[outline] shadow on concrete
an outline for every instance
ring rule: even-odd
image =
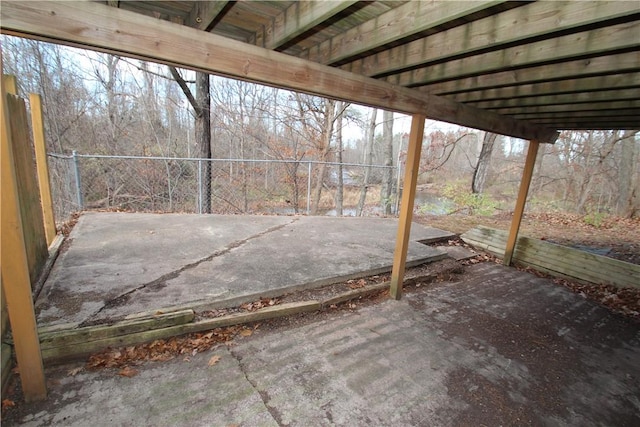
[[[131,378],[119,375],[117,370],[86,371],[76,364],[46,369],[50,394],[49,401],[15,408],[3,424],[32,426],[55,425],[75,426],[130,425],[179,426],[231,425],[290,426],[372,425],[387,426],[640,426],[640,332],[638,322],[618,316],[548,280],[489,262],[468,267],[461,281],[436,283],[409,290],[402,301],[385,300],[377,304],[293,318],[274,326],[262,325],[249,337],[239,337],[230,345],[223,345],[200,354],[188,355],[166,362],[148,362],[135,367],[139,373]],[[211,367],[209,362],[214,355],[220,359]]]

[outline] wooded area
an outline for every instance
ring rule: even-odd
[[[408,128],[393,124],[399,115],[303,94],[176,69],[117,56],[74,49],[31,40],[2,36],[5,72],[19,76],[19,93],[42,93],[48,153],[151,156],[251,160],[296,160],[363,164],[357,172],[346,173],[341,165],[314,167],[310,177],[299,174],[300,163],[284,163],[276,167],[268,163],[252,164],[240,162],[224,170],[225,179],[215,180],[218,172],[205,170],[204,175],[215,178],[204,181],[202,189],[166,185],[167,176],[193,176],[198,172],[192,167],[169,162],[138,164],[136,178],[147,193],[173,199],[172,210],[185,211],[186,199],[198,191],[211,196],[219,185],[234,189],[234,212],[260,212],[266,205],[285,204],[298,213],[307,203],[305,192],[307,178],[312,188],[311,212],[316,214],[332,207],[340,216],[345,208],[352,208],[355,214],[389,215],[397,204],[392,188],[398,185],[397,170],[366,168],[370,165],[403,166]],[[596,218],[603,215],[637,216],[640,209],[638,154],[640,150],[636,131],[564,131],[554,145],[541,145],[529,198],[529,209],[576,212]],[[443,210],[483,213],[498,208],[508,210],[516,192],[525,156],[524,141],[427,121],[418,182],[422,190],[453,204]],[[94,207],[152,211],[158,207],[130,202],[135,195],[124,189],[122,177],[133,167],[122,160],[107,167],[102,163],[83,165],[97,194],[85,194]],[[56,200],[74,193],[70,164],[54,162],[51,172]],[[257,187],[269,187],[280,182],[285,190],[271,191],[259,205],[250,197]],[[217,211],[215,197],[204,202],[204,212]],[[432,211],[434,202],[417,200],[417,209]],[[209,116],[209,132],[202,119]],[[208,116],[205,99],[210,101]],[[209,145],[203,135],[211,136]]]

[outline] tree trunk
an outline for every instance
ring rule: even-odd
[[[196,72],[196,98],[199,108],[195,118],[195,141],[199,151],[200,158],[207,159],[211,159],[211,131],[210,108],[210,82],[208,73]],[[211,213],[211,161],[205,161],[202,168],[203,174],[202,180],[203,208],[202,213]]]
[[[325,100],[325,106],[324,123],[322,137],[322,147],[320,155],[320,161],[324,163],[320,163],[320,170],[317,177],[313,200],[314,200],[313,206],[311,210],[311,215],[317,215],[319,207],[322,189],[326,173],[326,163],[330,149],[331,137],[332,135],[336,101],[332,100]]]
[[[342,132],[343,120],[343,102],[339,101],[336,104],[336,109],[339,113],[336,123],[336,142],[337,146],[336,150],[337,154],[336,161],[338,163],[337,170],[337,184],[336,197],[335,199],[337,216],[343,216],[344,183],[343,176],[342,156],[343,148]]]
[[[635,155],[636,147],[635,132],[627,131],[623,136],[621,151],[621,158],[618,173],[618,197],[616,207],[616,211],[619,216],[631,218],[634,213],[634,194],[633,190]]]
[[[489,170],[492,153],[494,145],[497,135],[494,133],[486,132],[483,139],[482,147],[476,167],[474,171],[472,183],[472,193],[482,193],[485,185]]]
[[[358,205],[357,208],[356,216],[362,216],[364,208],[370,177],[373,152],[373,146],[375,130],[375,125],[377,113],[377,109],[373,109],[372,111],[366,138],[365,164],[367,165],[365,172]]]
[[[169,67],[171,74],[179,85],[194,110],[195,141],[199,157],[203,159],[211,159],[211,120],[210,107],[211,103],[210,86],[210,81],[208,73],[196,72],[196,95],[194,97],[186,83],[175,67]],[[211,161],[204,161],[202,165],[202,176],[200,192],[204,198],[199,202],[202,207],[202,213],[211,213]]]
[[[383,157],[384,165],[387,166],[383,171],[381,195],[381,205],[385,216],[391,215],[391,209],[392,205],[391,201],[391,197],[393,189],[393,125],[393,112],[385,110],[383,112]]]

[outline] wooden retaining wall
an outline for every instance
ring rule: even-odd
[[[584,282],[600,284],[609,284],[619,287],[629,287],[640,288],[640,265],[633,264],[618,260],[536,239],[525,237],[519,237],[515,248],[513,260],[519,264],[530,267],[545,273]],[[480,226],[461,235],[462,240],[467,243],[491,253],[499,257],[503,257],[506,245],[507,235],[506,231]]]

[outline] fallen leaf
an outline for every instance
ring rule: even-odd
[[[244,329],[240,331],[240,335],[244,337],[247,337],[252,335],[253,331],[250,329]]]
[[[219,355],[214,355],[209,359],[208,364],[209,367],[214,366],[221,358],[221,356]]]
[[[15,406],[15,402],[9,399],[5,399],[3,400],[2,401],[2,409],[5,410],[10,407],[14,407]]]
[[[76,367],[76,368],[69,370],[67,374],[69,376],[74,376],[76,375],[84,369],[83,367]]]
[[[118,375],[130,378],[136,376],[138,373],[139,372],[135,369],[128,366],[125,367],[119,371]]]

